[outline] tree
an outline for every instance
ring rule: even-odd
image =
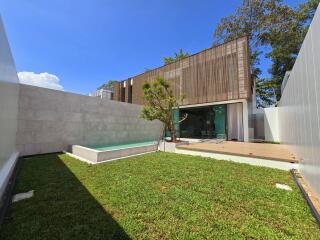
[[[270,83],[274,85],[276,100],[279,101],[281,97],[281,84],[286,72],[291,70],[297,57],[306,34],[319,2],[319,0],[310,0],[305,3],[300,5],[296,8],[291,8],[285,5],[277,5],[271,2],[266,6],[268,13],[265,19],[265,30],[260,37],[264,45],[269,45],[272,50],[265,55],[272,60],[272,64],[268,71],[271,75]]]
[[[153,83],[145,82],[142,87],[144,99],[147,101],[147,105],[142,108],[141,113],[141,117],[148,120],[159,120],[164,123],[166,127],[169,131],[171,135],[171,142],[177,142],[176,130],[175,126],[176,122],[173,121],[173,111],[179,107],[178,99],[174,96],[172,91],[168,82],[161,77],[157,77]],[[179,123],[186,119],[188,115],[184,115]]]
[[[104,84],[97,88],[97,90],[104,89],[113,89],[113,85],[119,81],[113,80],[109,80],[108,82]]]
[[[180,60],[189,56],[190,55],[186,52],[187,53],[183,53],[183,51],[181,48],[178,53],[174,53],[175,56],[173,57],[165,57],[164,60],[164,64],[167,64],[172,63],[178,60]]]
[[[258,78],[257,80],[256,78],[256,83],[257,107],[259,108],[263,108],[269,106],[275,105],[276,103],[276,91],[277,83],[267,78]]]
[[[242,36],[247,35],[249,39],[249,44],[251,55],[252,81],[259,81],[257,85],[257,101],[259,106],[274,101],[274,92],[278,101],[280,98],[280,90],[282,81],[286,71],[291,70],[296,58],[306,33],[309,24],[319,3],[319,0],[309,0],[305,3],[300,5],[296,8],[289,7],[283,3],[283,0],[245,0],[243,5],[237,8],[235,14],[222,18],[214,33],[214,45],[222,43],[236,38]],[[272,60],[272,65],[268,70],[271,75],[271,78],[258,79],[262,71],[259,67],[261,54],[268,48],[272,50],[264,55]],[[267,95],[272,92],[269,98]]]
[[[261,20],[264,16],[264,6],[267,0],[254,0],[250,1],[246,0],[244,4],[237,8],[235,13],[229,16],[222,18],[219,23],[214,32],[213,37],[213,45],[215,46],[234,39],[245,36],[248,36],[249,42],[249,46],[251,54],[251,61],[250,61],[252,72],[252,80],[256,79],[261,73],[261,69],[259,68],[261,51],[261,41],[259,37],[260,32],[262,31]]]

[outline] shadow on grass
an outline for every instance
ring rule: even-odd
[[[81,182],[70,170],[59,157],[57,154],[51,154],[32,157],[23,159],[21,170],[17,182],[16,192],[22,192],[34,190],[35,194],[33,198],[14,203],[11,210],[8,214],[1,229],[0,236],[1,240],[10,239],[131,239],[119,224],[113,218],[111,214],[119,214],[104,209],[101,205],[90,193]],[[88,167],[79,162],[79,168]]]

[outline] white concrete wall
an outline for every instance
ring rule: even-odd
[[[19,90],[18,79],[13,59],[4,28],[2,21],[0,16],[0,199],[3,192],[11,172],[13,168],[16,161],[16,146],[15,148],[17,125],[18,97]],[[0,204],[1,207],[1,201]]]
[[[280,141],[289,145],[291,149],[300,160],[300,166],[302,174],[315,192],[320,198],[320,9],[319,7],[312,22],[310,28],[304,41],[298,57],[292,70],[280,102],[279,113],[279,117]]]
[[[158,140],[162,132],[162,124],[158,121],[149,122],[140,118],[140,112],[141,106],[125,103],[75,94],[20,84],[17,142],[17,146],[22,155],[29,155],[67,150],[72,145],[103,145],[141,141]]]
[[[263,112],[259,113],[258,112],[253,115],[254,119],[254,140],[265,140],[265,130],[264,123],[265,125],[264,113],[263,109],[261,109],[262,111]]]
[[[280,141],[279,134],[279,125],[278,112],[278,108],[276,107],[272,107],[263,109],[264,111],[264,128],[265,140],[267,141],[278,142]]]
[[[265,140],[264,119],[264,113],[263,109],[257,109],[260,111],[255,111],[254,113],[250,114],[249,113],[250,125],[250,141],[263,140]]]
[[[248,103],[246,100],[242,102],[242,106],[243,110],[242,108],[243,124],[243,129],[244,133],[243,138],[244,136],[244,142],[248,142],[249,140],[249,114],[248,107]]]

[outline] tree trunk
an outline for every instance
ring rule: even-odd
[[[176,130],[174,125],[172,123],[171,132],[171,141],[173,142],[177,142]]]

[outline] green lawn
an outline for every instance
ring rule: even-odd
[[[16,192],[35,190],[35,197],[14,204],[11,212],[7,217],[0,233],[0,240],[11,239],[119,239],[309,239],[320,239],[320,230],[289,173],[284,171],[184,155],[161,153],[152,153],[122,160],[96,165],[89,165],[74,159],[64,154],[54,154],[37,156],[23,160],[21,173],[18,179]],[[293,188],[292,192],[276,189],[275,182],[288,184]]]

